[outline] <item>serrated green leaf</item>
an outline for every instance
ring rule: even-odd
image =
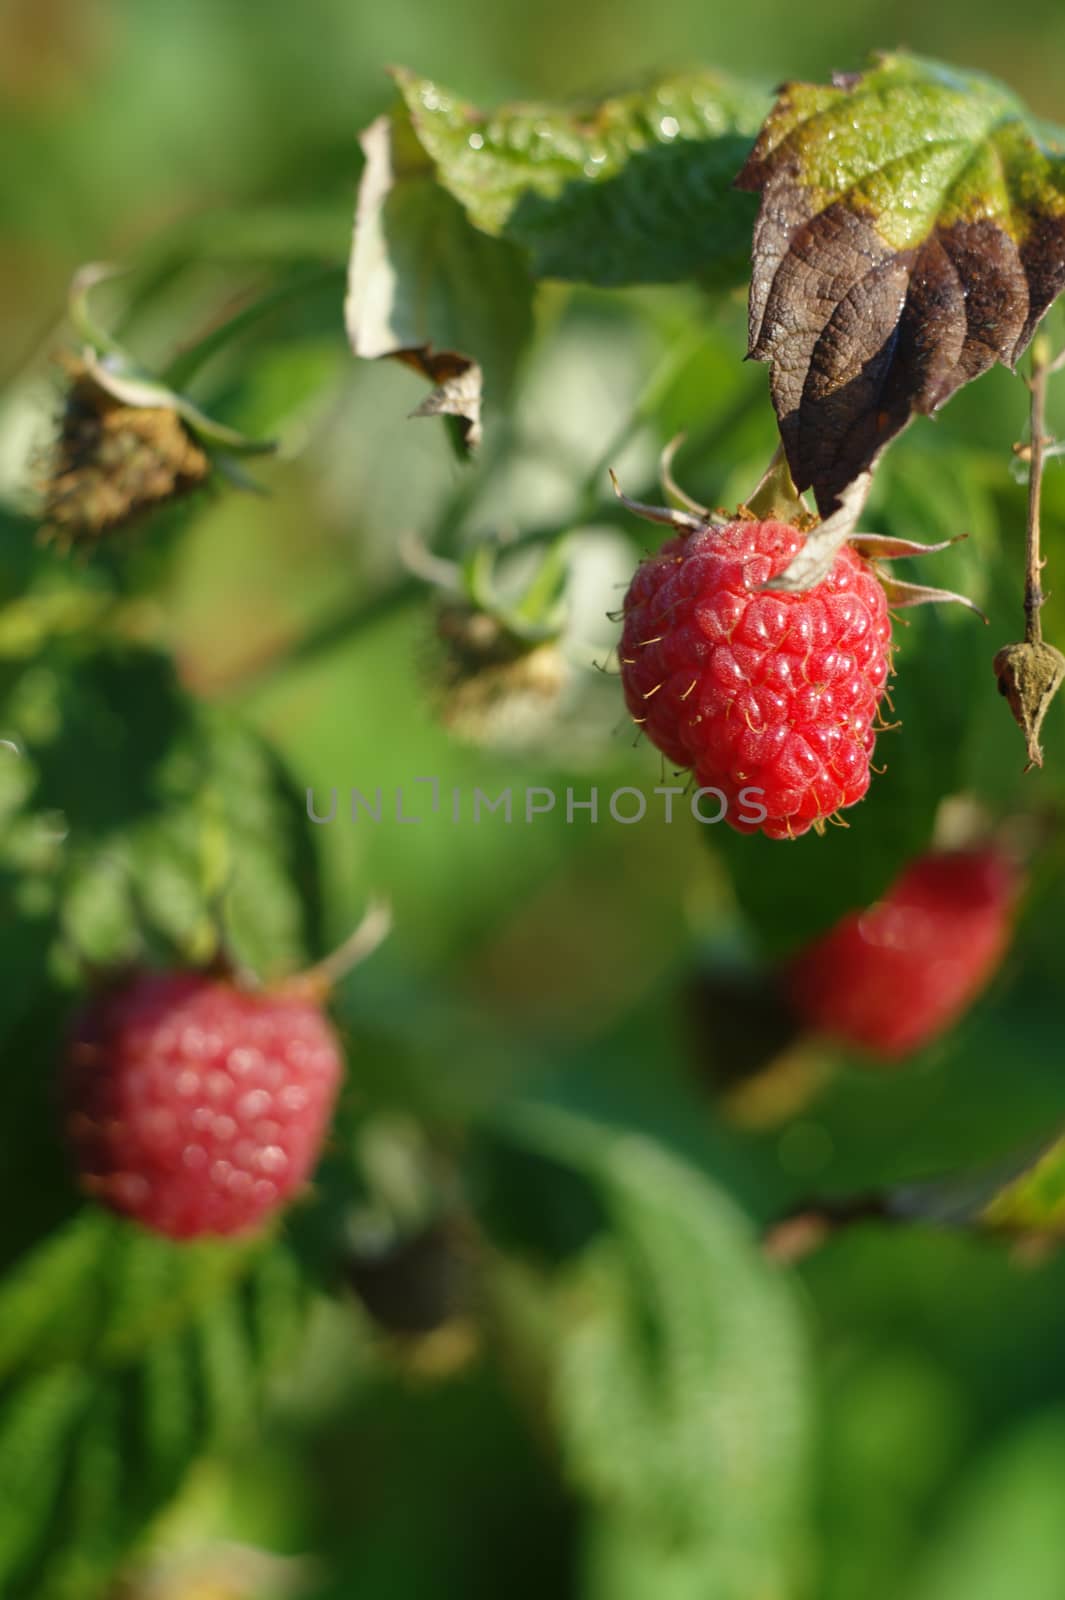
[[[95,963],[119,962],[140,953],[143,934],[155,931],[191,960],[211,955],[219,921],[237,954],[265,976],[293,970],[308,956],[319,901],[309,824],[295,788],[273,752],[232,714],[191,707],[181,695],[169,663],[153,651],[97,644],[90,636],[52,642],[36,663],[0,689],[0,722],[18,751],[8,758],[20,769],[7,836],[0,843],[16,869],[9,892],[0,877],[0,897],[21,892],[30,879],[44,892],[40,909],[43,934],[49,909],[61,918],[67,939]]]
[[[811,486],[825,511],[916,413],[934,413],[957,389],[998,361],[1012,366],[1026,347],[1040,318],[1065,285],[1065,137],[1032,120],[1015,94],[993,80],[904,54],[883,55],[867,72],[826,85],[786,84],[739,179],[743,188],[761,193],[750,301],[750,354],[771,363],[773,399],[792,471],[800,490]]]
[[[94,1207],[86,1207],[8,1273],[0,1290],[0,1382],[21,1368],[47,1366],[81,1359],[92,1365],[121,1364],[183,1324],[246,1272],[263,1245],[217,1241],[174,1245]]]
[[[402,69],[395,74],[420,141],[435,164],[441,183],[459,200],[476,226],[526,249],[534,276],[610,285],[676,281],[693,276],[722,287],[741,282],[747,273],[754,207],[731,186],[768,104],[762,91],[707,70],[662,77],[636,91],[573,110],[541,105],[513,105],[485,115],[441,86]]]
[[[636,1542],[656,1551],[663,1565],[698,1573],[705,1600],[789,1595],[803,1495],[805,1456],[804,1341],[788,1285],[762,1262],[750,1229],[725,1195],[704,1176],[640,1133],[608,1127],[550,1105],[526,1105],[507,1119],[507,1131],[520,1144],[582,1175],[600,1202],[608,1224],[554,1281],[549,1339],[543,1340],[544,1301],[536,1318],[561,1452],[570,1482],[595,1506],[630,1529]]]
[[[66,1600],[96,1592],[153,1513],[175,1493],[188,1467],[206,1451],[246,1430],[260,1406],[265,1380],[301,1325],[307,1297],[302,1275],[283,1246],[267,1241],[202,1248],[175,1245],[94,1213],[87,1213],[75,1235],[44,1247],[4,1291],[0,1315],[7,1339],[6,1369],[0,1391],[0,1579],[4,1596]],[[52,1313],[26,1316],[35,1299]],[[86,1315],[78,1312],[81,1299],[92,1302]],[[267,1318],[280,1314],[277,1328]]]
[[[21,1565],[47,1521],[62,1484],[69,1441],[90,1402],[92,1387],[89,1375],[66,1366],[38,1376],[11,1395],[0,1410],[0,1575],[5,1579]]]
[[[160,809],[125,838],[130,875],[144,914],[175,943],[194,949],[199,940],[212,938],[210,920],[221,921],[229,948],[263,978],[281,977],[299,969],[316,941],[320,899],[314,852],[304,802],[278,759],[260,737],[227,713],[200,714],[188,738],[175,746],[160,777]]]
[[[35,810],[61,814],[80,839],[101,838],[150,814],[158,804],[157,785],[159,772],[171,746],[190,726],[189,710],[179,692],[171,664],[159,653],[119,645],[101,648],[90,629],[71,637],[50,639],[13,685],[0,713],[12,737],[25,752],[36,779],[31,801]]]

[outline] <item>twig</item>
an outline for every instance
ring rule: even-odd
[[[298,301],[312,291],[318,291],[331,282],[341,282],[340,268],[329,267],[301,274],[273,287],[218,323],[199,339],[182,349],[166,367],[162,380],[172,388],[183,389],[208,361],[228,344],[242,336],[257,323],[283,308],[290,301]]]
[[[1042,642],[1041,608],[1045,600],[1041,584],[1041,571],[1045,561],[1040,552],[1040,523],[1041,495],[1047,440],[1045,433],[1046,400],[1048,379],[1056,364],[1051,361],[1045,339],[1039,337],[1033,342],[1031,372],[1027,381],[1030,394],[1030,458],[1026,540],[1026,566],[1024,604],[1026,643],[1037,644]]]
[[[694,359],[705,338],[703,330],[693,334],[691,330],[678,338],[665,352],[644,385],[631,410],[615,431],[584,477],[578,492],[578,523],[590,520],[601,496],[603,479],[611,465],[639,431],[652,417],[674,384]]]
[[[1062,1235],[1050,1225],[1043,1227],[1013,1223],[992,1223],[977,1213],[969,1215],[940,1215],[906,1203],[905,1196],[888,1193],[815,1201],[799,1208],[769,1226],[762,1235],[763,1256],[776,1264],[790,1266],[803,1262],[831,1239],[857,1225],[870,1222],[895,1226],[916,1225],[997,1241],[1008,1246],[1013,1264],[1037,1266],[1062,1249]]]
[[[392,904],[386,898],[374,895],[370,900],[360,922],[338,948],[311,967],[289,980],[287,988],[327,994],[350,972],[368,958],[388,936],[393,926]]]
[[[813,1200],[797,1208],[768,1227],[763,1236],[763,1252],[768,1259],[783,1264],[793,1264],[804,1259],[818,1249],[831,1237],[854,1224],[867,1221],[896,1222],[902,1219],[893,1212],[887,1195],[870,1194],[851,1197]]]
[[[1041,1139],[974,1172],[945,1179],[929,1179],[859,1194],[810,1197],[770,1224],[763,1232],[762,1247],[766,1258],[786,1265],[802,1261],[834,1237],[860,1224],[931,1227],[1009,1245],[1015,1260],[1034,1261],[1061,1249],[1065,1240],[1065,1227],[1050,1207],[1045,1218],[1033,1213],[1028,1194],[1034,1173],[1052,1168],[1056,1173],[1065,1144],[1065,1132],[1050,1139]]]
[[[1025,641],[1002,646],[992,661],[1000,692],[1006,697],[1012,714],[1025,737],[1028,759],[1025,772],[1043,766],[1043,753],[1039,738],[1046,712],[1065,679],[1065,654],[1043,640],[1041,610],[1046,598],[1040,581],[1044,560],[1040,552],[1040,518],[1042,478],[1049,445],[1053,448],[1045,433],[1047,383],[1050,375],[1062,365],[1062,355],[1052,359],[1047,339],[1041,335],[1033,342],[1030,376],[1025,380],[1030,392],[1030,443],[1017,453],[1029,461],[1029,479],[1024,600]]]

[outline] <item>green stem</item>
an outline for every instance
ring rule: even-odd
[[[587,522],[602,498],[602,486],[609,469],[637,432],[653,415],[678,378],[696,354],[703,341],[703,334],[688,331],[666,351],[646,382],[630,413],[610,439],[581,484],[576,523]]]
[[[248,695],[267,688],[287,671],[311,665],[332,650],[342,647],[365,630],[377,625],[425,595],[425,585],[413,575],[401,574],[388,586],[365,600],[359,600],[318,621],[304,634],[268,647],[254,659],[241,662],[223,675],[195,686],[208,699]]]
[[[68,306],[69,320],[80,339],[96,351],[112,355],[126,364],[128,360],[125,350],[96,320],[91,311],[89,302],[92,291],[99,283],[121,275],[121,269],[94,263],[79,270],[71,287]]]
[[[566,571],[566,549],[569,532],[563,532],[550,543],[528,587],[515,607],[515,617],[520,621],[534,626],[545,623],[545,619],[556,609],[562,592]]]
[[[162,380],[168,387],[179,390],[185,387],[206,363],[230,343],[239,338],[256,324],[289,302],[334,281],[343,283],[343,272],[337,268],[327,268],[284,283],[238,312],[174,358],[163,373]]]

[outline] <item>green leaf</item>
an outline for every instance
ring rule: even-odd
[[[83,1418],[91,1397],[91,1379],[74,1368],[65,1368],[40,1376],[22,1388],[0,1413],[0,1541],[0,1572],[7,1580],[22,1565],[49,1519],[63,1480],[65,1447],[70,1433]]]
[[[743,188],[761,193],[750,301],[750,355],[771,362],[773,398],[793,475],[801,490],[811,486],[825,511],[916,413],[932,414],[962,385],[998,361],[1014,366],[1039,321],[1065,284],[1065,137],[1033,121],[1015,95],[993,80],[906,55],[888,54],[861,75],[837,78],[831,85],[786,84],[738,181]]]
[[[754,207],[731,187],[767,107],[762,91],[707,70],[660,77],[640,90],[573,110],[518,104],[484,115],[442,87],[403,69],[395,74],[418,137],[435,164],[441,183],[459,200],[476,226],[524,248],[535,277],[560,278],[607,286],[675,281],[694,276],[721,288],[738,283],[747,276]]]
[[[79,1360],[98,1365],[119,1362],[178,1327],[242,1273],[262,1246],[219,1242],[173,1245],[93,1207],[86,1207],[15,1267],[0,1285],[0,1383],[19,1369]]]
[[[718,1595],[734,1592],[721,1587],[713,1550],[687,1544],[667,1545],[648,1536],[646,1530],[622,1516],[599,1513],[588,1518],[582,1566],[581,1600],[643,1600],[650,1594],[657,1600],[715,1600]],[[775,1589],[764,1591],[768,1595],[789,1592]]]
[[[1065,1235],[1065,1135],[1061,1135],[1041,1151],[1026,1168],[1000,1187],[995,1195],[974,1214],[985,1225],[1014,1231]]]
[[[270,1241],[174,1245],[88,1208],[8,1275],[0,1296],[0,1585],[11,1600],[47,1595],[60,1600],[97,1592],[147,1521],[176,1492],[187,1469],[200,1455],[247,1429],[261,1403],[264,1381],[302,1324],[307,1295],[301,1274],[285,1247]]]
[[[143,913],[174,942],[194,948],[198,939],[214,937],[207,923],[219,922],[228,948],[262,978],[276,978],[296,972],[318,945],[320,904],[317,864],[304,797],[270,747],[232,713],[201,712],[187,738],[174,745],[160,779],[160,810],[127,835],[130,878]]]
[[[578,1492],[647,1551],[647,1568],[697,1573],[701,1586],[675,1584],[675,1592],[722,1600],[790,1594],[805,1465],[805,1352],[799,1318],[787,1284],[761,1261],[752,1232],[727,1197],[699,1172],[641,1133],[606,1126],[556,1107],[525,1104],[506,1119],[507,1139],[581,1178],[593,1191],[606,1224],[535,1297],[530,1318],[547,1372],[547,1390],[567,1474]]]
[[[315,939],[318,898],[314,854],[303,800],[270,748],[230,713],[194,708],[183,696],[166,659],[147,649],[99,644],[84,633],[48,641],[32,666],[15,671],[8,687],[0,679],[0,722],[18,752],[4,757],[12,785],[12,812],[0,854],[14,855],[10,870],[35,881],[41,904],[61,917],[68,940],[96,963],[120,961],[138,953],[145,934],[157,931],[191,960],[210,954],[218,923],[238,955],[265,976],[296,968]]]
[[[1016,1427],[997,1447],[980,1458],[950,1505],[936,1514],[934,1538],[907,1574],[906,1592],[916,1600],[1012,1600],[1022,1576],[1026,1594],[1054,1595],[1061,1581],[1061,1486],[1065,1463],[1065,1419],[1059,1411]]]
[[[471,226],[458,202],[438,184],[433,166],[415,137],[402,106],[375,121],[361,136],[366,162],[360,185],[346,306],[347,331],[355,355],[371,359],[391,357],[422,373],[435,387],[415,414],[454,417],[463,450],[474,449],[480,441],[482,386],[498,401],[505,394],[531,326],[531,285],[520,255],[511,244],[489,238]]]

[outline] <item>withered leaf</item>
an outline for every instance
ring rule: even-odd
[[[1065,137],[1035,123],[1010,91],[980,75],[962,74],[917,57],[881,55],[869,71],[824,85],[785,85],[736,184],[761,193],[749,307],[750,356],[771,363],[771,390],[792,472],[799,489],[812,488],[822,512],[833,510],[843,489],[872,465],[882,448],[918,413],[931,415],[960,387],[999,361],[1013,367],[1040,319],[1065,284]]]
[[[480,441],[482,392],[485,382],[498,393],[505,390],[530,327],[532,286],[515,247],[477,232],[457,201],[438,183],[434,167],[415,136],[405,109],[399,104],[391,114],[378,118],[361,136],[366,162],[361,178],[346,301],[346,326],[354,354],[368,359],[391,358],[422,373],[434,387],[414,415],[442,415],[455,420],[460,448],[468,453]]]
[[[482,434],[481,407],[483,376],[480,365],[469,357],[454,351],[435,351],[430,344],[414,348],[389,352],[399,361],[424,375],[434,386],[431,392],[412,412],[412,416],[446,416],[456,419],[462,448],[470,452],[480,444]]]

